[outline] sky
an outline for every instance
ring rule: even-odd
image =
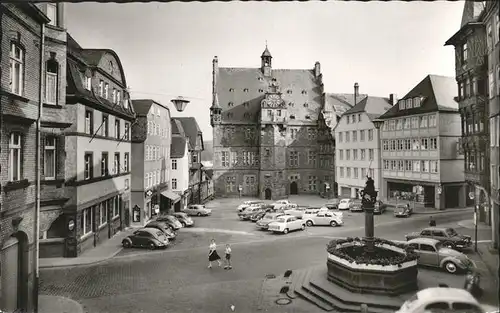
[[[454,77],[455,69],[454,48],[443,44],[459,29],[464,2],[331,2],[294,2],[272,3],[268,2],[148,3],[107,4],[103,3],[67,3],[66,7],[68,31],[83,48],[106,48],[114,50],[120,58],[133,99],[152,99],[169,106],[172,116],[195,116],[206,140],[211,140],[210,112],[212,85],[212,58],[218,56],[220,67],[260,67],[260,57],[267,43],[273,58],[273,68],[312,69],[316,61],[320,61],[325,91],[336,93],[352,93],[354,82],[358,82],[360,93],[385,97],[392,93],[402,97],[428,74],[442,75]],[[184,112],[178,113],[169,100],[181,95],[191,101]]]

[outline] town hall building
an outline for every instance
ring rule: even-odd
[[[245,196],[255,196],[264,199],[280,199],[295,194],[319,194],[328,195],[336,191],[335,180],[333,127],[338,117],[331,106],[325,105],[327,96],[324,92],[320,63],[316,62],[312,69],[273,69],[271,52],[266,48],[261,57],[261,68],[237,68],[219,67],[217,56],[213,60],[213,98],[210,110],[214,142],[213,178],[216,197]]]

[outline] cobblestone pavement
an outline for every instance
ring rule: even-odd
[[[235,312],[255,312],[257,308],[256,304],[261,297],[262,282],[266,274],[282,275],[286,269],[297,269],[326,263],[325,247],[330,237],[363,236],[362,225],[364,220],[361,215],[352,218],[353,225],[335,228],[329,227],[313,227],[286,235],[278,235],[252,230],[254,235],[243,235],[231,233],[203,232],[180,230],[177,242],[170,249],[155,251],[132,249],[111,260],[96,265],[71,268],[41,269],[41,294],[66,296],[81,302],[88,313],[113,312],[146,312],[150,313],[179,312],[231,312],[230,305],[236,306]],[[396,219],[389,215],[374,218],[378,226],[375,230],[377,236],[395,240],[404,240],[405,233],[427,226],[428,216],[416,216],[406,219]],[[210,238],[215,238],[219,245],[232,242],[234,267],[231,271],[215,267],[207,270],[207,247]],[[212,217],[196,217],[196,227],[207,228],[226,228],[230,223],[222,216],[231,213],[234,218],[236,207],[214,210]],[[468,212],[436,214],[437,225],[454,225],[459,232],[470,234],[473,230],[456,227],[457,221],[468,218]],[[245,227],[255,227],[253,223],[236,220],[234,225],[238,225],[240,230]],[[487,239],[490,232],[479,233],[481,239]],[[221,246],[219,253],[223,254]],[[487,284],[488,277],[484,277]]]

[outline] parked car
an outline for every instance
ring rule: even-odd
[[[308,207],[302,207],[296,206],[284,210],[283,212],[287,215],[291,215],[294,216],[299,219],[302,219],[302,217],[307,208]]]
[[[255,200],[251,200],[249,201],[245,201],[237,207],[237,211],[239,212],[243,210],[245,208],[253,204],[263,204],[263,202],[261,201]]]
[[[334,198],[336,199],[331,199],[323,206],[331,210],[338,209],[338,208],[340,201],[341,200]]]
[[[348,210],[350,209],[350,205],[352,201],[352,199],[346,199],[348,198],[340,200],[338,207],[339,210]]]
[[[405,235],[406,240],[409,241],[416,238],[426,238],[435,239],[443,243],[444,246],[449,248],[456,249],[462,249],[471,247],[472,243],[471,240],[471,236],[463,235],[457,233],[453,228],[431,227],[427,227],[419,232],[415,232]]]
[[[137,247],[145,247],[149,248],[153,250],[159,248],[165,248],[168,246],[169,242],[163,231],[159,230],[155,228],[143,228],[136,231],[122,240],[122,244],[124,248]]]
[[[349,206],[349,210],[352,212],[363,212],[363,208],[362,204],[361,199],[353,199],[350,204]]]
[[[394,313],[416,313],[449,312],[474,313],[485,313],[478,301],[468,292],[466,290],[458,288],[442,287],[431,287],[419,291],[409,299],[405,301],[399,310]]]
[[[157,217],[155,221],[159,222],[163,222],[167,224],[169,226],[175,231],[176,231],[182,228],[182,225],[178,219],[171,215],[162,215],[158,217]]]
[[[290,231],[299,230],[305,230],[306,225],[305,224],[302,220],[297,218],[297,217],[290,215],[284,215],[279,217],[268,225],[268,230],[276,233],[279,232],[286,234],[290,232]]]
[[[250,219],[252,222],[256,222],[265,216],[265,214],[271,209],[259,209],[259,210],[251,215]]]
[[[278,217],[285,215],[286,214],[277,212],[276,213],[272,212],[272,214],[270,211],[270,213],[266,213],[263,218],[256,222],[256,227],[263,230],[267,230],[270,223],[276,221]]]
[[[394,210],[394,216],[397,217],[408,217],[412,215],[413,214],[413,210],[411,206],[404,204],[397,204],[395,209]]]
[[[453,274],[458,272],[460,270],[464,271],[474,266],[474,263],[464,254],[455,250],[445,247],[439,240],[427,238],[416,238],[407,242],[409,246],[415,249],[415,251],[419,256],[418,263],[419,265],[442,268],[448,272]]]
[[[253,214],[259,212],[259,210],[261,210],[260,206],[250,206],[238,213],[239,220],[249,220]]]
[[[195,205],[190,205],[184,210],[183,211],[190,216],[207,216],[211,215],[212,211],[212,210],[205,207],[204,205],[197,204]]]
[[[172,214],[175,217],[180,221],[183,227],[190,227],[194,226],[194,222],[191,217],[190,217],[184,212],[176,212]]]
[[[343,224],[343,217],[342,213],[334,214],[338,212],[331,212],[323,210],[315,211],[317,212],[307,210],[305,214],[303,215],[303,219],[308,227],[315,226],[324,226],[329,225],[335,227]]]
[[[163,231],[166,236],[169,240],[173,240],[176,238],[177,234],[170,226],[163,222],[153,221],[151,222],[150,222],[144,227],[147,228],[154,228]]]
[[[381,201],[379,200],[377,200],[374,206],[373,214],[382,214],[386,211],[387,205]]]

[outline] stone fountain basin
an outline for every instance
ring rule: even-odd
[[[366,293],[397,295],[413,291],[418,289],[417,280],[418,273],[417,266],[417,260],[411,260],[403,262],[398,265],[384,265],[350,262],[338,256],[329,253],[327,263],[329,280],[353,292]],[[396,253],[406,254],[405,250],[401,248],[387,244],[379,244],[375,246]],[[353,242],[338,244],[337,249],[359,246],[363,246],[359,243]]]

